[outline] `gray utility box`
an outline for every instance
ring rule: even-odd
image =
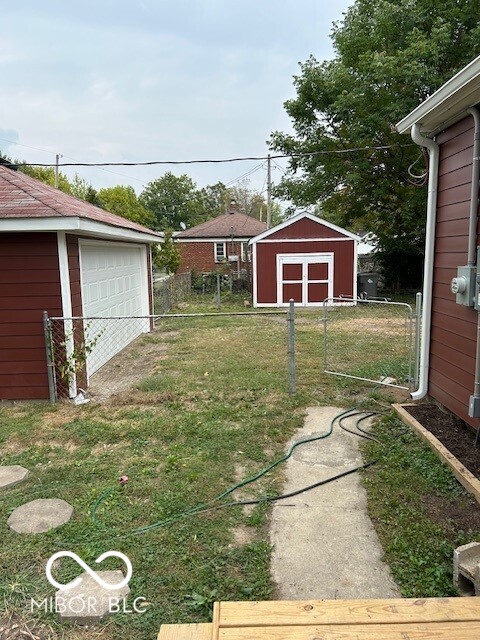
[[[366,273],[359,273],[357,276],[357,296],[361,297],[362,294],[366,294],[367,298],[373,298],[377,296],[377,290],[378,286],[379,274],[375,273]]]
[[[456,297],[456,303],[470,307],[474,305],[475,289],[475,283],[477,272],[477,268],[474,266],[463,266],[461,267],[457,267],[457,276],[452,279],[451,284],[451,291]]]

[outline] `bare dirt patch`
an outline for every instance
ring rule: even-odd
[[[168,358],[168,342],[177,338],[180,333],[175,331],[162,332],[157,330],[138,338],[119,353],[92,376],[88,390],[89,397],[96,402],[106,402],[114,396],[118,396],[129,391],[141,382],[147,376],[155,373],[158,363]]]
[[[432,403],[426,403],[413,406],[408,406],[404,407],[406,411],[416,419],[422,426],[433,434],[471,473],[480,479],[480,445],[475,448],[475,434],[472,429],[465,424],[462,420],[449,413]]]
[[[240,525],[233,530],[233,536],[234,540],[232,546],[236,547],[240,547],[249,544],[253,542],[255,538],[255,533],[253,529],[245,525]]]
[[[432,494],[426,496],[422,496],[422,504],[428,514],[434,521],[447,527],[453,536],[458,529],[466,531],[480,531],[480,506],[471,495],[461,496],[453,503],[446,500],[444,497]]]

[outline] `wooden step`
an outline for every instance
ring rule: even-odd
[[[157,640],[212,640],[212,635],[213,625],[210,623],[194,623],[190,624],[163,624],[157,637]]]

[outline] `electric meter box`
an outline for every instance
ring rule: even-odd
[[[477,268],[474,266],[464,266],[460,267],[457,267],[457,276],[451,280],[451,290],[456,296],[456,303],[470,307],[474,306],[474,298],[476,294],[476,288]]]

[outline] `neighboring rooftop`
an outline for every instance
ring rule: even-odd
[[[266,223],[238,211],[235,205],[232,203],[227,213],[223,214],[189,229],[175,234],[175,239],[204,238],[250,238],[259,234],[267,229]]]
[[[5,220],[37,219],[36,220],[48,218],[67,219],[77,218],[154,236],[160,239],[161,235],[141,225],[76,198],[21,172],[10,169],[0,165],[0,231]]]

